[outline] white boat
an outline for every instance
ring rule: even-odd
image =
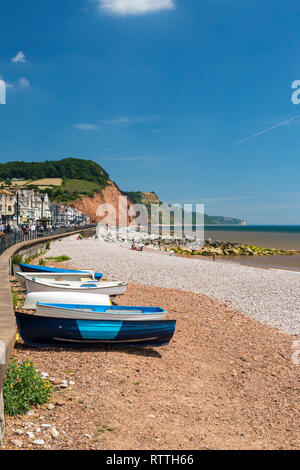
[[[36,279],[40,279],[52,282],[53,281],[57,281],[61,282],[68,281],[75,281],[82,282],[80,281],[97,283],[98,281],[94,279],[94,275],[93,272],[89,273],[65,273],[61,274],[57,273],[43,272],[39,273],[35,272],[29,273],[31,272],[15,272],[15,276],[20,285],[25,289],[26,283],[26,279],[30,279],[34,280]]]
[[[64,281],[51,281],[43,279],[39,279],[33,280],[34,279],[25,278],[26,284],[26,290],[29,292],[41,292],[45,291],[60,292],[64,291],[67,292],[76,292],[84,294],[103,294],[113,296],[125,294],[127,286],[127,284],[122,282],[112,281],[100,281],[97,283],[88,282]]]
[[[51,318],[64,318],[78,320],[91,320],[136,321],[153,321],[166,319],[166,311],[158,307],[142,307],[120,306],[96,305],[68,304],[46,303],[36,303],[36,315]]]
[[[67,273],[92,273],[94,277],[94,279],[100,280],[103,276],[103,274],[98,272],[94,272],[93,270],[83,269],[78,270],[61,268],[56,268],[47,266],[37,265],[30,265],[22,263],[21,263],[17,265],[13,265],[13,269],[14,273],[21,271],[22,272],[30,272],[28,273],[36,272],[40,273],[41,272],[60,273],[58,274]]]
[[[24,304],[21,309],[36,310],[36,302],[45,303],[70,304],[93,305],[111,305],[111,302],[109,296],[100,294],[96,295],[87,293],[81,294],[83,293],[71,292],[51,292],[45,291],[47,292],[32,292],[27,294]]]

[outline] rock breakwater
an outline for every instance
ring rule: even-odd
[[[149,233],[145,230],[138,231],[134,228],[110,226],[109,227],[98,225],[97,230],[97,237],[102,239],[107,242],[113,242],[132,244],[130,243],[141,244],[150,248],[186,255],[217,256],[261,256],[284,255],[300,254],[300,251],[294,250],[285,250],[258,246],[236,242],[231,242],[219,240],[213,240],[209,238],[203,240],[200,238],[189,236],[166,236],[155,233]]]

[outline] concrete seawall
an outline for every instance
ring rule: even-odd
[[[11,293],[9,278],[10,260],[17,253],[26,253],[31,252],[45,244],[49,239],[49,241],[70,236],[80,232],[83,230],[78,230],[76,231],[23,242],[12,246],[5,251],[0,256],[0,443],[4,436],[4,412],[3,405],[2,386],[6,368],[11,356],[15,342],[16,334],[16,326],[13,303]]]

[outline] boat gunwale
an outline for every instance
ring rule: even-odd
[[[168,312],[160,307],[144,306],[122,306],[89,304],[64,304],[48,302],[36,302],[36,305],[55,309],[56,308],[63,310],[72,310],[80,312],[81,311],[87,311],[90,313],[114,313],[105,311],[110,310],[118,312],[130,313],[130,311],[138,313],[147,314],[162,314]],[[102,311],[100,310],[93,310],[92,307],[106,309]]]

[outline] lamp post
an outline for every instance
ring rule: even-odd
[[[19,226],[19,193],[17,189],[16,194],[16,210],[17,222],[17,226]]]
[[[43,219],[43,205],[44,201],[43,196],[39,196],[41,197],[41,219]]]

